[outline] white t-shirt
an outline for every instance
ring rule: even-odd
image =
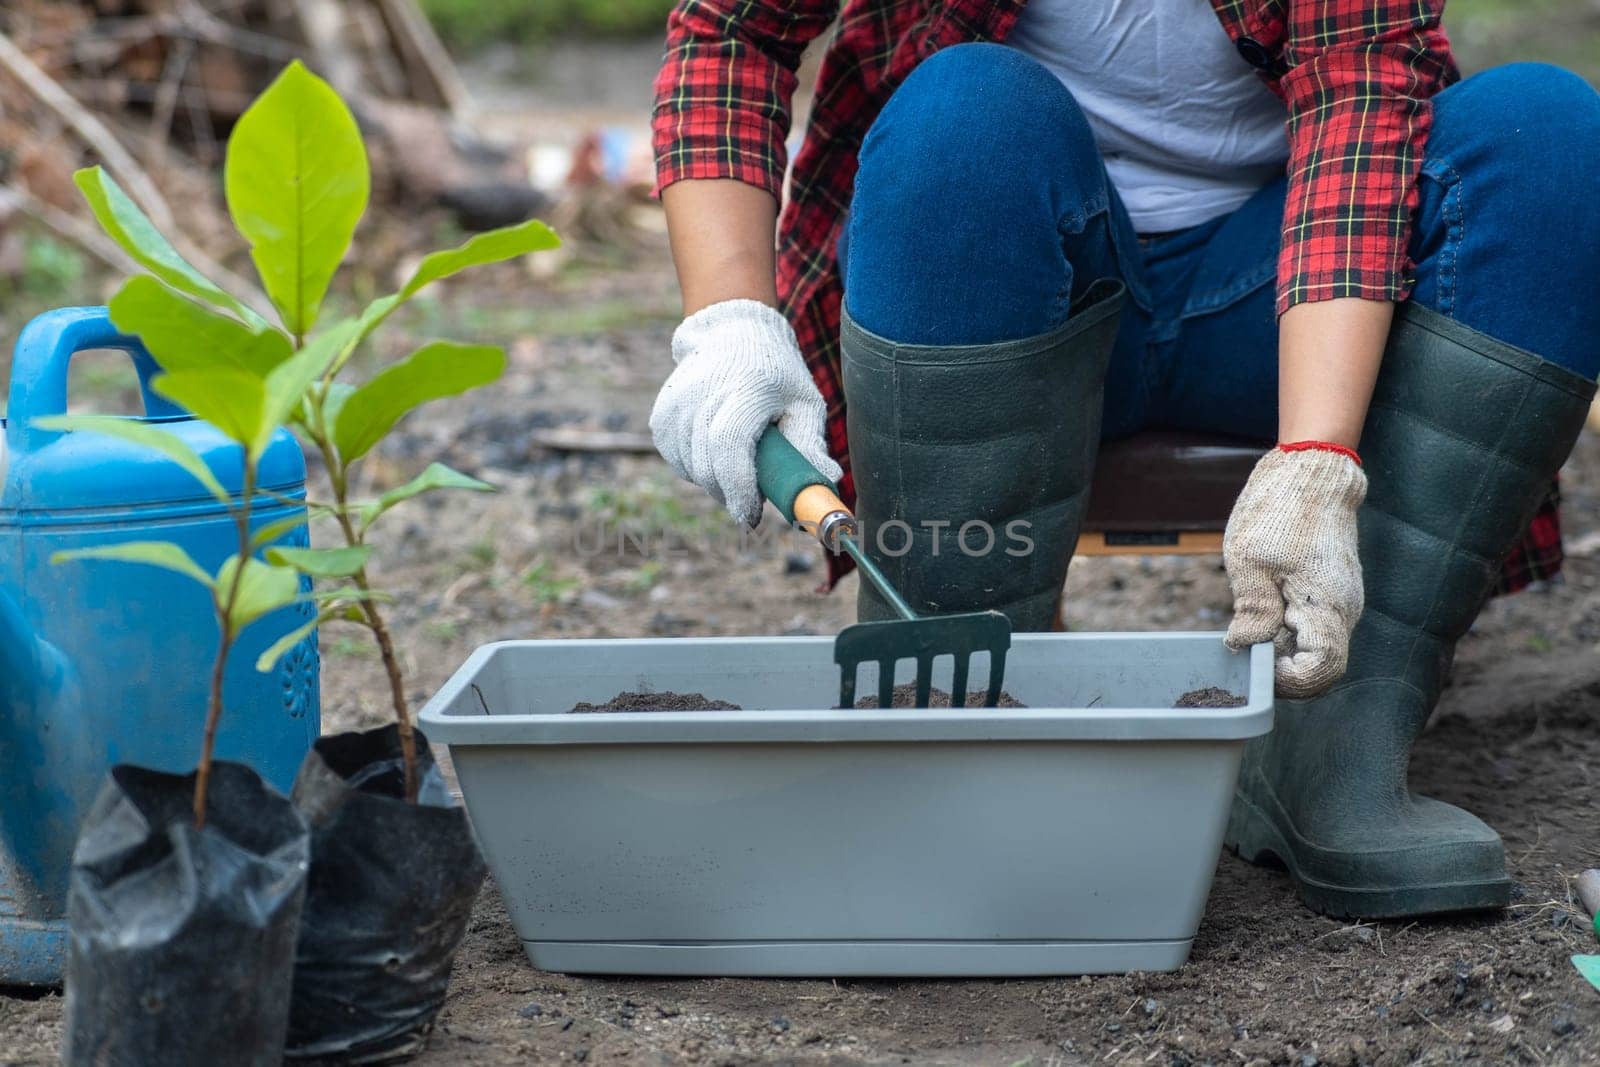
[[[1112,180],[1140,234],[1187,228],[1233,210],[1283,170],[1288,157],[1284,106],[1237,52],[1207,0],[1029,0],[1006,43],[1042,63],[1071,91],[1088,118]]]

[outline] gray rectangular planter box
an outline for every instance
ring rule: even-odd
[[[1216,634],[1017,634],[1007,666],[1006,687],[1028,709],[832,710],[839,689],[831,637],[511,641],[479,648],[420,714],[430,738],[448,745],[470,816],[533,965],[551,971],[678,975],[1044,975],[1176,969],[1187,956],[1208,895],[1244,744],[1272,723],[1272,647],[1231,655]],[[577,701],[603,703],[626,690],[699,692],[749,710],[565,715]],[[1246,707],[1173,710],[1181,693],[1208,685],[1248,696]],[[865,668],[860,691],[875,692],[876,678]],[[987,665],[973,664],[974,689],[986,678]]]

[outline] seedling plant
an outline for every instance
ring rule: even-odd
[[[400,290],[375,300],[353,316],[323,322],[323,301],[367,207],[370,191],[369,161],[355,119],[334,90],[297,61],[289,65],[239,119],[228,142],[223,182],[229,212],[250,253],[273,314],[265,315],[243,294],[228,293],[189,264],[109,175],[96,166],[74,176],[100,226],[146,271],[127,280],[109,303],[114,326],[140,338],[162,370],[151,387],[214,426],[240,449],[241,489],[236,498],[190,446],[148,422],[105,416],[62,416],[42,422],[50,428],[105,433],[160,452],[187,471],[229,511],[238,533],[238,547],[213,574],[170,541],[139,541],[63,554],[62,558],[119,560],[162,567],[193,579],[210,593],[221,635],[211,677],[194,801],[195,826],[203,827],[216,730],[223,713],[225,667],[243,629],[275,611],[308,598],[317,606],[313,618],[273,643],[256,662],[266,672],[320,624],[344,620],[369,630],[385,668],[404,757],[406,799],[417,800],[417,750],[401,665],[381,606],[388,600],[369,575],[372,530],[393,508],[421,494],[446,489],[489,491],[488,484],[436,462],[405,484],[367,500],[354,494],[356,468],[403,417],[423,404],[494,382],[505,371],[504,351],[494,346],[434,340],[357,385],[347,381],[353,356],[393,313],[431,284],[473,267],[558,247],[556,235],[538,220],[494,230],[423,258]],[[252,506],[267,492],[259,484],[260,462],[278,429],[289,425],[321,455],[327,475],[328,499],[307,503],[307,513],[331,520],[341,543],[333,547],[299,548],[277,544],[308,520],[305,513],[256,527]]]

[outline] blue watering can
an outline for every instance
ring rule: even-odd
[[[149,389],[158,368],[137,339],[117,333],[105,308],[67,308],[41,315],[25,328],[15,350],[0,469],[0,984],[58,984],[65,947],[65,900],[69,863],[80,823],[113,763],[130,763],[184,774],[199,758],[210,668],[220,638],[208,593],[188,578],[158,568],[115,561],[49,562],[55,552],[151,538],[176,542],[212,572],[237,548],[237,531],[227,511],[181,468],[156,452],[99,433],[44,431],[31,420],[65,412],[69,362],[80,350],[115,349],[128,353],[138,372],[147,421],[161,424],[199,453],[225,487],[237,492],[242,484],[239,447]],[[256,672],[255,659],[268,645],[309,618],[311,605],[297,605],[269,615],[245,631],[229,662],[216,755],[249,764],[285,793],[319,729],[319,662],[314,635],[299,645],[269,675]],[[260,487],[290,499],[257,498],[255,523],[264,525],[303,510],[305,460],[293,436],[279,430],[261,462]],[[281,543],[304,546],[308,535],[303,525]]]

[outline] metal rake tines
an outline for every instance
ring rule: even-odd
[[[951,706],[966,707],[972,656],[982,651],[989,654],[988,674],[984,705],[997,706],[1002,687],[1006,654],[1010,643],[1010,625],[1005,616],[992,611],[954,616],[921,618],[914,621],[888,621],[859,623],[842,631],[835,642],[834,658],[841,670],[841,707],[849,708],[855,705],[859,667],[867,662],[878,664],[878,707],[892,707],[896,665],[902,660],[913,659],[917,663],[915,707],[928,707],[935,659],[947,655],[952,656]]]

